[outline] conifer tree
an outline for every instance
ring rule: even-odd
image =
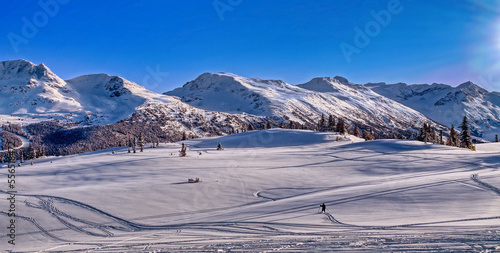
[[[186,147],[184,143],[182,143],[181,150],[179,152],[179,156],[184,157],[186,156]]]
[[[324,131],[325,123],[325,119],[324,114],[321,114],[321,117],[318,123],[318,131]]]
[[[133,151],[133,153],[136,153],[136,149],[137,141],[135,136],[134,136],[132,145]]]
[[[371,132],[370,132],[366,130],[362,130],[362,139],[363,137],[366,141],[370,141],[375,139]]]
[[[347,127],[343,119],[344,118],[339,118],[341,119],[338,119],[336,127],[336,132],[339,132],[340,134],[344,134],[348,133]]]
[[[472,146],[472,140],[471,135],[469,129],[469,123],[467,117],[468,116],[464,116],[463,120],[460,126],[461,130],[462,129],[460,137],[460,143],[461,147],[468,148],[470,149]]]
[[[355,124],[354,127],[353,135],[359,138],[361,135],[358,128],[357,124]]]
[[[498,135],[495,135],[495,142],[499,142],[498,137]]]
[[[141,131],[139,139],[140,152],[143,152],[144,148],[144,143],[145,145],[143,134]]]
[[[450,136],[448,140],[447,141],[446,145],[451,146],[458,146],[459,141],[458,138],[458,134],[453,125],[452,123],[452,126],[450,130]]]
[[[30,144],[28,148],[28,159],[35,159],[36,157],[36,151],[31,143]]]
[[[327,131],[335,131],[335,120],[332,114],[329,114],[328,123],[328,127]]]

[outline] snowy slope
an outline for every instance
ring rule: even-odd
[[[461,123],[463,116],[467,115],[471,123],[474,135],[492,141],[494,138],[495,134],[500,134],[500,93],[488,91],[471,82],[467,82],[455,87],[443,84],[429,84],[409,85],[402,83],[388,85],[384,83],[370,84],[366,84],[365,86],[382,95],[399,102],[420,112],[434,120],[449,127],[453,124],[457,126]]]
[[[390,99],[384,97],[360,85],[351,84],[344,78],[339,77],[333,78],[316,78],[307,83],[296,86],[277,80],[266,80],[251,78],[247,78],[227,73],[205,73],[193,81],[187,83],[182,87],[166,93],[168,95],[178,96],[185,102],[197,107],[209,110],[220,111],[231,113],[237,112],[272,117],[279,119],[288,119],[299,122],[315,125],[321,114],[327,115],[331,114],[338,118],[344,118],[362,125],[403,130],[431,121],[420,113]]]
[[[200,136],[215,135],[245,128],[247,123],[265,123],[265,118],[246,115],[236,115],[199,109],[185,103],[174,97],[152,92],[137,84],[120,77],[103,74],[85,75],[65,81],[58,77],[43,64],[37,65],[24,60],[0,62],[0,95],[4,97],[0,102],[0,123],[12,122],[17,123],[33,123],[53,119],[79,123],[81,125],[111,124],[124,120],[132,121],[132,116],[139,117],[141,122],[161,123],[161,127],[171,135],[184,132]]]
[[[296,130],[273,129],[212,138],[187,141],[188,148],[187,157],[177,157],[180,143],[162,144],[157,149],[146,149],[144,153],[130,154],[123,148],[116,149],[116,156],[109,149],[80,155],[35,160],[34,166],[25,165],[16,172],[18,194],[16,198],[16,246],[7,244],[7,226],[0,226],[1,249],[16,252],[255,252],[284,251],[330,252],[337,250],[357,252],[412,252],[421,251],[444,252],[495,252],[500,250],[499,188],[500,184],[498,144],[487,144],[477,152],[457,148],[412,141],[385,140],[365,142],[353,137],[338,140],[335,134]],[[6,184],[1,184],[0,206],[8,207]],[[203,181],[196,184],[188,184],[186,179],[198,177]],[[318,213],[320,203],[327,204],[327,214]],[[7,172],[4,164],[0,170],[0,177],[7,178]],[[223,151],[216,151],[217,142],[222,142]],[[0,218],[7,220],[6,211],[1,211]]]
[[[21,116],[38,116],[47,118],[55,115],[78,111],[82,108],[81,104],[70,96],[66,95],[75,92],[69,87],[67,87],[65,82],[54,74],[43,64],[38,65],[22,60],[8,61],[0,62],[0,95],[3,99],[0,102],[0,114],[5,114],[9,115],[13,114]]]
[[[2,99],[2,105],[0,109],[0,114],[38,118],[40,120],[45,120],[50,118],[65,119],[76,122],[86,120],[86,123],[113,123],[120,119],[130,116],[137,106],[141,105],[146,101],[145,97],[133,94],[133,91],[141,91],[145,89],[118,77],[111,77],[104,74],[80,77],[67,81],[62,80],[43,64],[37,65],[24,60],[0,62],[0,95],[7,99]]]

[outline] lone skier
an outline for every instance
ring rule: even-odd
[[[324,203],[320,205],[321,209],[322,209],[322,213],[325,213],[326,211],[326,206]]]

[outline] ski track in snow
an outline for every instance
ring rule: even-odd
[[[500,196],[500,189],[489,184],[480,180],[478,174],[472,174],[471,176],[471,180],[472,180],[481,186],[487,189],[492,191],[498,195]]]
[[[52,194],[15,194],[20,211],[15,217],[25,226],[16,234],[21,238],[36,238],[47,243],[37,248],[28,248],[22,252],[201,252],[258,251],[262,252],[279,251],[325,251],[340,250],[385,252],[404,251],[441,251],[450,252],[489,251],[494,252],[499,250],[500,231],[494,226],[500,218],[492,212],[470,213],[465,217],[449,215],[428,217],[424,220],[404,217],[387,225],[378,220],[360,222],[348,213],[353,204],[361,207],[368,200],[372,203],[401,196],[406,197],[412,193],[427,194],[455,188],[485,194],[481,196],[489,201],[497,200],[490,192],[500,195],[500,189],[490,184],[500,177],[494,167],[481,160],[482,168],[433,169],[418,171],[406,170],[388,173],[388,177],[369,177],[360,181],[347,181],[340,184],[296,184],[292,182],[275,187],[275,182],[267,184],[256,179],[248,178],[255,183],[248,187],[239,198],[248,197],[246,201],[232,205],[207,206],[198,210],[174,210],[124,215],[121,210],[109,208],[106,202],[95,202],[77,201],[78,197],[63,197],[64,191]],[[156,163],[159,158],[150,153],[138,154],[131,160],[109,160],[108,156],[94,166],[76,166],[61,170],[34,172],[33,177],[68,177],[73,173],[79,175],[102,173],[113,166],[130,167],[150,161]],[[399,157],[397,152],[387,151],[369,154],[362,152],[353,155],[351,149],[338,148],[321,154],[321,160],[300,160],[298,167],[331,166],[332,164],[361,162],[386,161],[387,157]],[[202,197],[210,198],[222,194],[209,186],[220,184],[224,190],[224,179],[234,182],[235,173],[216,181],[217,177],[206,180],[199,184],[178,185],[173,178],[164,186],[185,191],[206,193]],[[285,168],[293,172],[294,166],[282,166],[271,164],[253,170],[269,173]],[[390,161],[392,166],[406,163],[411,159],[419,161],[423,156],[407,155],[406,159]],[[318,205],[317,200],[321,200],[333,210],[322,214],[317,212]],[[235,153],[228,147],[226,151],[203,155],[202,159]],[[189,173],[198,173],[213,167],[208,163],[203,165],[203,170],[187,169]],[[439,163],[444,158],[426,157],[426,163]],[[477,162],[463,160],[462,165],[478,166]],[[218,172],[222,175],[241,171],[233,169]],[[470,174],[473,169],[481,172],[481,181],[478,174]],[[8,239],[5,234],[0,234],[0,241]],[[271,179],[276,178],[276,174],[264,174]],[[7,218],[8,212],[0,211],[2,217]],[[116,159],[122,155],[118,149],[118,155],[110,156]],[[146,182],[150,182],[153,176],[148,175]],[[168,158],[171,163],[180,158]],[[94,160],[84,157],[83,162]],[[361,165],[357,171],[365,172]],[[76,159],[80,156],[61,159]],[[0,195],[9,194],[0,190]],[[255,176],[251,174],[241,174],[250,177]],[[378,165],[380,170],[386,165]],[[20,175],[26,178],[29,173]],[[85,184],[94,184],[84,180]]]
[[[41,210],[48,213],[55,218],[68,229],[94,237],[113,237],[114,233],[110,231],[129,232],[152,231],[176,231],[168,236],[175,236],[180,234],[183,229],[197,229],[220,231],[226,232],[232,229],[237,229],[241,234],[243,230],[257,232],[263,234],[270,233],[274,236],[281,235],[292,235],[295,233],[285,232],[280,232],[275,226],[301,226],[297,224],[288,224],[282,223],[241,221],[239,222],[205,222],[188,224],[170,225],[149,225],[133,222],[123,219],[81,202],[60,197],[44,195],[33,195],[17,194],[16,196],[36,199],[38,203],[26,200],[24,201],[27,207]],[[388,226],[361,226],[342,222],[338,220],[331,214],[327,212],[323,214],[334,224],[359,230],[382,230],[432,225],[461,222],[500,219],[500,216],[450,220],[396,225]],[[347,198],[339,199],[325,203],[332,205],[405,191],[409,191],[424,188],[465,181],[465,180],[446,180],[430,183],[422,184],[355,196]],[[155,245],[162,245],[161,238],[156,242],[126,244],[127,242],[157,234],[157,232],[147,234],[129,238],[106,245],[100,245],[85,251],[90,252],[109,250],[118,250],[125,249],[119,245],[123,245],[127,248],[134,246],[144,246],[143,250],[149,250]],[[68,204],[97,214],[113,221],[113,224],[104,224],[78,218],[59,210],[53,203]],[[70,242],[52,234],[53,231],[48,231],[38,224],[34,218],[30,217],[16,216],[19,218],[28,221],[39,229],[42,234],[53,239],[63,242]],[[498,194],[498,189],[479,180],[477,175],[473,174],[471,179]],[[295,212],[312,208],[311,205],[287,210],[280,210],[274,214],[281,213]],[[253,194],[254,196],[268,200],[277,201],[276,199],[261,196],[262,191],[258,191]],[[310,193],[315,193],[332,189],[322,189]],[[91,232],[90,229],[97,229],[100,233]],[[50,252],[58,247],[54,247],[45,250]],[[7,194],[6,192],[0,190],[0,193]],[[262,218],[253,216],[251,219]],[[76,225],[72,223],[83,224],[85,225]],[[7,215],[5,211],[0,214]],[[246,237],[244,234],[239,237]],[[308,235],[314,235],[313,232]],[[269,215],[274,213],[266,213]]]

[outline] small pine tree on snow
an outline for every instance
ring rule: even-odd
[[[341,119],[338,119],[336,127],[336,131],[340,133],[340,134],[344,134],[348,133],[348,130],[343,118],[339,118]]]
[[[324,131],[325,125],[325,119],[324,114],[321,114],[321,117],[318,123],[318,131]]]
[[[354,128],[353,135],[359,138],[361,135],[359,131],[358,127],[355,123]]]
[[[24,163],[24,153],[22,149],[21,151],[20,158],[20,162],[23,163]]]
[[[460,126],[461,130],[462,129],[460,137],[460,143],[462,147],[470,149],[472,145],[472,140],[471,135],[469,129],[469,123],[467,117],[468,116],[464,116],[462,123]]]
[[[140,152],[143,152],[145,143],[144,138],[142,132],[140,134],[139,140]]]
[[[424,123],[417,138],[417,140],[427,142],[435,143],[439,143],[439,139],[431,125],[427,123]]]
[[[184,131],[182,135],[182,140],[181,138],[182,141],[187,140],[186,132]]]
[[[36,151],[31,143],[30,144],[28,148],[28,159],[35,159],[36,157]]]
[[[375,139],[371,132],[370,132],[366,130],[362,130],[362,138],[366,139],[364,140],[366,141],[370,141]]]
[[[219,142],[217,146],[217,150],[223,150],[223,149],[220,142]]]
[[[327,131],[335,131],[335,120],[332,114],[329,114]]]
[[[181,157],[185,157],[186,155],[186,147],[184,143],[182,143],[181,150],[179,152],[179,156]]]
[[[499,142],[498,137],[498,135],[495,135],[495,142]]]
[[[457,131],[455,131],[453,124],[450,130],[450,136],[448,140],[447,141],[446,145],[451,146],[459,146],[458,134]]]
[[[370,133],[372,138],[373,138],[374,141],[375,139],[375,135],[374,131],[372,127],[369,128],[369,133]]]
[[[133,153],[136,153],[137,140],[135,136],[133,139],[132,147],[133,149]]]

